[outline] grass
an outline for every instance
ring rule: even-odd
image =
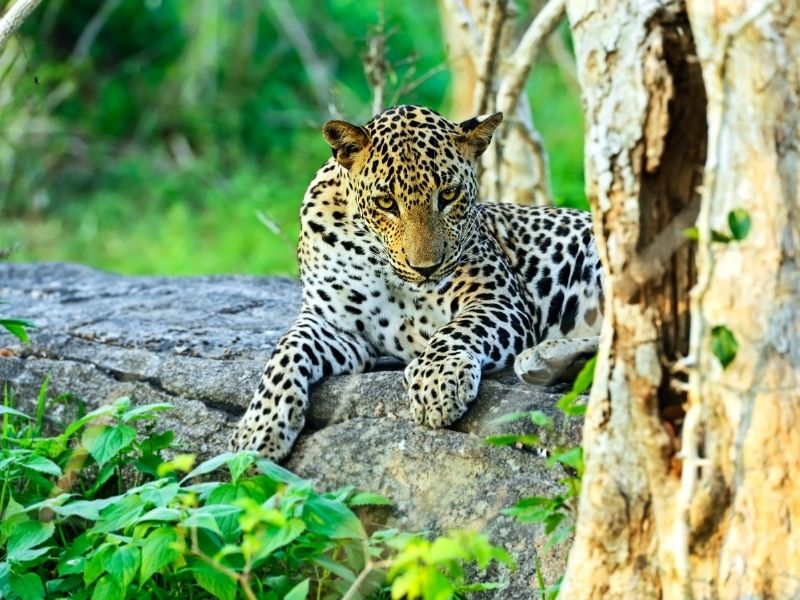
[[[310,123],[294,132],[290,140],[280,139],[280,145],[288,148],[260,157],[245,154],[226,161],[223,157],[200,157],[180,167],[165,150],[133,146],[120,155],[97,162],[98,172],[53,182],[48,189],[49,202],[44,210],[30,209],[21,214],[6,214],[0,233],[0,248],[21,243],[21,249],[12,256],[13,261],[65,260],[128,274],[164,274],[237,273],[297,276],[295,246],[299,232],[298,211],[304,190],[319,165],[330,155],[317,129]],[[566,84],[555,65],[544,63],[537,68],[528,85],[535,123],[542,133],[549,152],[553,192],[558,205],[587,208],[583,192],[582,157],[583,136],[579,98]],[[222,139],[219,148],[227,147]]]

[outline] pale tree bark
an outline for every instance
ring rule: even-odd
[[[0,47],[2,47],[5,43],[19,28],[22,24],[41,2],[41,0],[17,0],[0,19]]]
[[[689,490],[693,492],[685,519],[690,541],[688,574],[697,597],[800,597],[800,333],[800,185],[798,178],[800,143],[800,4],[796,1],[719,0],[716,7],[703,0],[690,0],[687,4],[708,94],[709,150],[699,219],[698,282],[692,296],[692,328],[691,351],[695,366],[690,375],[689,410],[697,413],[697,426],[690,439],[705,460]],[[710,230],[727,231],[726,216],[735,209],[745,209],[752,219],[751,233],[740,243],[711,243]],[[712,328],[725,325],[738,340],[739,350],[733,363],[725,370],[711,351]]]
[[[674,1],[609,0],[603,3],[569,0],[567,10],[572,28],[585,111],[587,192],[593,208],[598,245],[606,274],[606,319],[584,431],[585,470],[575,538],[561,592],[561,598],[787,598],[800,596],[800,482],[800,388],[800,315],[798,311],[800,223],[797,152],[800,147],[800,20],[797,2],[749,2],[745,0],[689,0],[689,7]],[[750,233],[743,241],[711,242],[711,230],[726,232],[729,211],[744,208],[753,220]],[[739,341],[738,355],[726,369],[712,351],[712,330],[725,325]],[[698,212],[699,245],[681,244],[680,231],[693,221]]]
[[[520,38],[514,25],[519,12],[512,0],[439,0],[441,18],[452,60],[469,60],[471,68],[463,66],[454,71],[454,105],[458,110],[457,119],[499,111],[504,113],[504,123],[481,162],[480,181],[482,200],[538,205],[552,204],[547,154],[541,137],[534,125],[530,106],[524,87],[541,46],[545,43],[563,17],[565,0],[549,0],[538,13]],[[471,103],[467,102],[471,89]]]

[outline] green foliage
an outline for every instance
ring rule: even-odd
[[[738,351],[738,343],[733,333],[725,326],[721,325],[712,328],[711,335],[711,349],[713,354],[720,362],[724,369],[728,367],[730,363],[734,360]]]
[[[419,598],[426,600],[435,600],[451,598],[467,592],[483,591],[502,588],[501,584],[493,583],[467,584],[463,567],[464,562],[473,562],[482,570],[487,568],[492,561],[503,563],[510,569],[514,569],[514,562],[504,550],[491,546],[484,536],[471,532],[458,532],[449,537],[440,537],[432,542],[419,536],[399,537],[389,543],[399,551],[388,572],[388,577],[391,582],[391,599],[405,598],[412,600]]]
[[[362,122],[371,116],[370,95],[360,59],[378,20],[378,3],[347,1],[320,3],[304,0],[289,3],[313,45],[328,84],[315,85],[299,52],[280,27],[275,3],[222,0],[211,2],[160,1],[99,3],[94,0],[53,1],[32,14],[20,33],[0,50],[0,107],[5,121],[0,136],[0,246],[22,243],[13,260],[70,260],[131,274],[149,273],[182,274],[221,272],[297,275],[295,254],[299,206],[306,184],[330,153],[319,132],[333,105],[343,117]],[[384,3],[390,72],[389,96],[409,80],[424,78],[420,86],[401,95],[397,101],[426,104],[449,115],[449,65],[462,57],[447,54],[435,3],[413,0],[406,2]],[[549,151],[554,196],[559,204],[587,208],[583,192],[581,105],[575,85],[544,52],[527,86],[534,118]],[[529,18],[527,6],[521,6],[520,23]],[[568,42],[568,29],[563,25],[559,35]],[[89,23],[101,24],[93,38]],[[115,7],[98,20],[98,10]]]
[[[587,407],[580,397],[591,388],[596,364],[596,356],[586,362],[578,374],[571,388],[557,403],[557,408],[563,413],[562,426],[558,431],[552,419],[540,411],[510,413],[494,421],[499,424],[528,419],[541,431],[539,435],[503,434],[486,439],[489,444],[520,444],[532,446],[549,442],[547,466],[551,468],[560,466],[565,475],[560,481],[562,490],[553,496],[535,496],[523,498],[512,507],[502,510],[503,514],[512,516],[522,523],[540,523],[548,537],[545,548],[551,548],[569,538],[573,531],[584,468],[583,451],[580,446],[571,446],[566,443],[566,430],[568,419],[584,416]],[[559,582],[546,586],[537,563],[537,578],[541,597],[549,600],[557,597]]]
[[[26,343],[30,340],[26,329],[36,328],[35,324],[27,320],[15,318],[0,318],[0,328],[4,329],[19,339],[22,343]],[[1,299],[0,304],[4,303]]]
[[[434,540],[390,530],[368,534],[350,507],[390,504],[385,497],[348,488],[320,495],[308,481],[253,453],[221,454],[195,466],[192,455],[176,454],[166,461],[162,453],[174,451],[171,432],[154,432],[153,420],[170,405],[133,406],[126,397],[78,417],[53,437],[43,436],[47,382],[44,383],[35,419],[12,407],[7,388],[2,409],[2,437],[0,441],[0,596],[7,598],[67,597],[81,599],[261,598],[265,600],[317,598],[449,598],[500,584],[467,582],[464,567],[468,562],[484,570],[493,560],[514,567],[507,554],[476,533],[459,532]]]
[[[752,222],[750,215],[745,209],[739,208],[729,212],[728,217],[728,223],[731,233],[732,238],[737,241],[741,241],[745,239],[749,233]]]
[[[733,241],[743,241],[748,236],[752,222],[750,215],[745,209],[739,208],[728,213],[727,221],[729,228],[729,233],[723,232],[716,230],[711,230],[711,240],[718,243],[727,244]],[[696,242],[699,238],[699,232],[696,226],[684,230],[684,236],[688,239]]]

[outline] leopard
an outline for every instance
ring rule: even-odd
[[[388,108],[362,126],[337,119],[326,122],[322,131],[332,153],[309,184],[300,208],[299,267],[302,290],[301,310],[268,359],[256,391],[229,444],[232,451],[250,450],[275,461],[285,460],[304,425],[311,385],[327,376],[358,373],[371,369],[379,359],[391,358],[404,364],[403,379],[412,418],[417,424],[435,429],[449,426],[461,417],[477,395],[482,375],[515,365],[518,374],[536,379],[536,359],[567,339],[577,341],[583,352],[596,344],[603,313],[603,277],[589,211],[483,201],[479,200],[478,165],[504,115],[498,112],[454,123],[426,106],[402,105]]]

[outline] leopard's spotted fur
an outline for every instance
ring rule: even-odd
[[[477,198],[476,162],[503,117],[499,113],[455,124],[424,107],[400,106],[386,110],[362,128],[336,120],[325,125],[324,134],[335,154],[316,174],[302,203],[299,254],[303,293],[303,309],[268,361],[258,389],[232,440],[232,449],[254,449],[275,460],[285,457],[304,424],[309,385],[326,375],[361,372],[379,356],[391,356],[408,363],[404,376],[415,422],[443,428],[460,417],[477,394],[481,373],[505,367],[525,349],[548,340],[597,336],[601,321],[602,277],[591,231],[590,214],[573,210],[481,203]]]

